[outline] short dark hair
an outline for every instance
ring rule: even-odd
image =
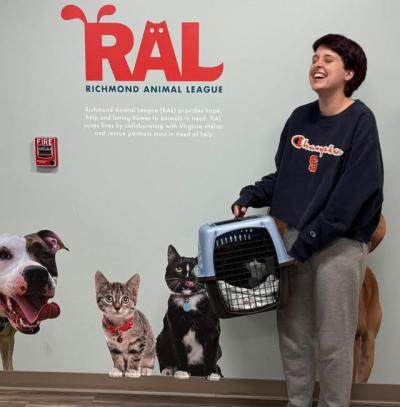
[[[327,34],[314,42],[313,47],[314,53],[319,46],[325,46],[338,54],[342,58],[345,70],[350,70],[354,72],[353,78],[347,82],[346,82],[344,90],[345,96],[350,97],[355,90],[359,87],[366,77],[367,67],[367,58],[361,46],[354,41],[342,35],[336,34]]]

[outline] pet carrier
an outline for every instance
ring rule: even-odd
[[[287,280],[284,276],[286,268],[292,264],[293,260],[287,253],[274,220],[271,216],[252,216],[241,219],[232,220],[203,225],[199,231],[198,275],[200,281],[205,284],[211,301],[219,317],[226,318],[257,313],[274,309],[283,305],[287,294]]]

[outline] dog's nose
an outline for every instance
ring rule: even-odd
[[[27,283],[28,287],[28,291],[41,290],[47,285],[48,281],[48,276],[49,276],[48,272],[45,268],[36,266],[29,266],[24,269],[23,274],[24,278]]]

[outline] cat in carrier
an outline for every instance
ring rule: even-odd
[[[222,354],[219,343],[220,331],[219,318],[215,313],[208,297],[204,286],[197,279],[195,272],[197,265],[197,258],[181,257],[171,244],[168,248],[168,264],[166,269],[165,278],[167,285],[171,292],[168,302],[168,308],[163,320],[163,328],[156,341],[156,351],[162,375],[174,376],[179,379],[185,379],[191,376],[202,376],[210,380],[219,380],[222,376],[221,370],[217,363]]]
[[[275,273],[277,264],[275,254],[271,253],[269,241],[267,244],[267,238],[264,230],[259,231],[254,229],[252,234],[246,230],[239,233],[239,238],[232,239],[232,236],[226,237],[218,237],[216,240],[214,262],[215,260],[215,267],[218,271],[218,278],[233,286],[243,288],[251,289],[256,287],[263,283],[271,273]]]

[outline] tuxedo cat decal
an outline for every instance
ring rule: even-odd
[[[168,307],[163,320],[163,328],[156,341],[156,350],[161,374],[181,379],[185,379],[191,376],[202,376],[210,380],[219,380],[222,375],[221,370],[217,363],[222,354],[219,343],[220,329],[219,319],[215,313],[203,285],[198,282],[194,271],[197,264],[197,258],[181,257],[171,244],[168,248],[168,264],[166,269],[165,280],[171,292],[168,302]]]

